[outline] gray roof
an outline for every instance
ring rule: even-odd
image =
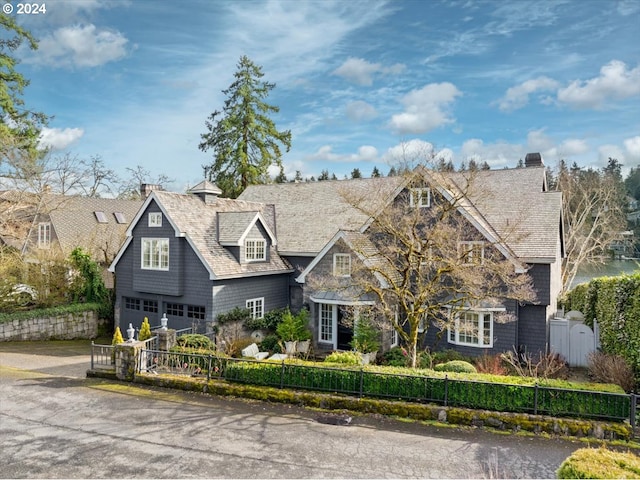
[[[253,219],[259,211],[265,220],[266,227],[273,232],[273,209],[266,205],[257,203],[223,198],[218,198],[215,203],[205,203],[197,196],[190,194],[182,194],[159,191],[154,191],[148,199],[156,201],[180,235],[186,237],[212,275],[215,279],[287,272],[291,270],[290,265],[279,256],[274,246],[271,246],[268,262],[239,263],[230,251],[219,243],[217,234],[219,214],[228,212],[243,213],[234,217],[237,218]],[[239,229],[235,227],[231,229],[234,236]]]
[[[238,245],[240,240],[246,233],[248,229],[254,222],[258,213],[257,211],[248,211],[244,212],[218,212],[218,236],[219,242],[223,245]]]
[[[0,200],[4,205],[0,208],[4,217],[12,220],[12,231],[17,234],[7,243],[21,250],[28,240],[29,232],[39,221],[50,221],[62,253],[66,258],[74,248],[81,247],[89,252],[95,260],[100,262],[111,261],[124,241],[126,230],[142,204],[142,200],[124,200],[108,198],[95,198],[54,194],[37,195],[13,191],[0,192]],[[95,212],[104,212],[103,223],[99,222]],[[120,223],[115,215],[116,211],[125,223]],[[9,238],[8,232],[2,232],[2,237]],[[10,227],[3,222],[3,227]],[[36,234],[32,230],[31,237]]]
[[[53,202],[58,204],[48,212],[50,219],[62,251],[65,256],[69,255],[74,248],[81,247],[89,250],[95,260],[103,262],[111,261],[119,249],[125,239],[125,232],[142,204],[142,200],[123,200],[106,198],[66,197],[56,196]],[[95,212],[103,212],[107,223],[99,223]],[[124,223],[119,223],[116,218],[115,213],[123,214]]]
[[[467,192],[472,205],[467,205],[469,213],[477,223],[497,238],[502,239],[515,255],[524,260],[546,259],[552,261],[559,255],[561,220],[561,192],[544,192],[545,178],[544,166],[524,168],[478,171],[467,189],[466,175],[461,173],[438,173],[426,171],[433,181],[449,183],[454,180],[457,189]],[[278,223],[279,252],[288,255],[316,255],[339,230],[358,231],[370,218],[352,206],[356,203],[344,197],[366,196],[371,203],[366,210],[372,211],[381,208],[394,197],[407,179],[403,177],[384,177],[380,178],[260,185],[250,186],[240,195],[240,199],[274,204]]]
[[[339,230],[359,230],[370,217],[353,207],[351,203],[345,198],[346,194],[364,197],[371,204],[366,207],[382,207],[390,196],[403,181],[401,177],[380,178],[258,185],[250,186],[239,196],[240,200],[253,201],[274,204],[277,220],[279,252],[288,255],[298,255],[315,256]]]

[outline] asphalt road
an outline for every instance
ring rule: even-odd
[[[81,350],[57,345],[48,349],[42,345],[0,344],[0,478],[555,478],[555,471],[563,460],[583,444],[556,439],[494,434],[479,430],[437,427],[373,417],[355,417],[348,427],[317,422],[321,413],[294,407],[212,397],[207,395],[141,387],[84,377],[90,358]]]

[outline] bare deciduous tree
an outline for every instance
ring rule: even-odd
[[[442,330],[451,325],[462,309],[507,298],[519,301],[535,301],[531,278],[507,246],[506,238],[487,238],[479,232],[477,222],[483,222],[482,217],[469,199],[478,192],[473,192],[475,172],[460,173],[454,176],[419,168],[400,177],[392,201],[381,192],[361,191],[355,188],[341,192],[349,204],[371,219],[366,229],[354,232],[344,232],[344,239],[357,258],[352,263],[352,275],[347,279],[309,278],[312,289],[341,290],[343,296],[373,300],[373,315],[380,327],[395,330],[408,348],[412,366],[416,365],[419,341],[432,322]],[[493,318],[499,322],[512,321],[513,317],[506,313]],[[514,222],[508,234],[516,235],[518,230]],[[479,332],[466,332],[475,336]]]
[[[563,292],[568,291],[580,268],[588,263],[601,263],[608,258],[608,249],[626,227],[626,222],[623,199],[621,201],[621,182],[613,175],[591,169],[582,169],[574,165],[570,170],[561,162],[554,180],[557,190],[563,191],[563,214],[565,225],[565,239],[566,255],[563,262],[562,277]]]

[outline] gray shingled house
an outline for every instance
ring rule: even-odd
[[[526,168],[480,171],[475,180],[479,186],[461,213],[469,222],[472,238],[483,238],[500,247],[502,253],[514,262],[514,267],[525,271],[532,277],[537,295],[536,303],[520,304],[514,301],[501,301],[499,308],[512,314],[515,322],[499,323],[494,321],[495,303],[490,306],[476,305],[468,318],[473,318],[481,335],[470,337],[452,329],[444,335],[436,348],[453,348],[471,356],[508,350],[519,347],[534,352],[547,351],[549,319],[555,314],[561,285],[561,260],[564,254],[561,209],[561,193],[548,191],[544,166],[539,155],[529,155]],[[344,191],[368,201],[367,211],[376,211],[408,189],[405,176],[367,179],[262,185],[248,187],[239,199],[274,204],[278,222],[278,251],[296,270],[290,289],[290,302],[293,309],[305,306],[311,310],[315,347],[321,349],[348,349],[353,330],[343,321],[343,307],[351,307],[358,303],[366,305],[375,300],[371,298],[349,299],[337,291],[316,290],[305,281],[312,275],[343,276],[354,254],[354,245],[369,241],[366,234],[370,218],[345,199]],[[437,329],[428,328],[424,346],[434,346]],[[393,334],[384,340],[387,348],[398,341]],[[426,183],[433,182],[433,178],[426,174]],[[512,233],[514,224],[518,228],[517,236]],[[448,174],[453,181],[459,174]]]
[[[158,325],[163,314],[167,315],[170,327],[177,329],[194,327],[200,332],[208,331],[218,314],[229,311],[235,307],[248,308],[254,317],[261,317],[266,311],[289,305],[289,280],[293,271],[289,263],[280,256],[277,250],[275,214],[273,205],[220,198],[221,190],[205,180],[188,191],[187,195],[154,190],[147,198],[130,225],[125,242],[110,267],[116,276],[115,326],[125,327],[130,323],[138,327],[146,316],[152,325]]]
[[[4,244],[19,250],[27,261],[34,263],[44,262],[48,259],[68,258],[73,248],[80,247],[89,253],[96,262],[104,268],[104,277],[107,287],[111,288],[113,284],[112,275],[105,270],[117,253],[125,237],[126,229],[142,204],[142,200],[126,200],[107,198],[96,198],[50,194],[37,195],[14,191],[0,192],[0,209],[3,213],[3,220],[0,226],[0,244]]]

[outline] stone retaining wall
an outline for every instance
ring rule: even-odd
[[[99,327],[106,326],[107,321],[98,318],[97,312],[92,311],[87,311],[60,315],[51,317],[22,320],[16,320],[0,323],[0,341],[24,341],[53,340],[90,339],[98,336]]]

